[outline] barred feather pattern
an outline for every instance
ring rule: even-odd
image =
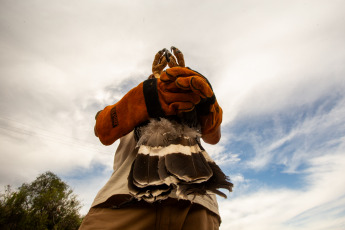
[[[139,138],[137,143],[138,153],[136,158],[132,165],[128,179],[128,187],[131,195],[140,200],[142,199],[148,202],[153,202],[166,199],[173,190],[179,199],[188,199],[188,195],[207,195],[214,193],[226,198],[225,194],[218,189],[222,188],[231,191],[233,186],[228,177],[224,174],[220,168],[210,157],[200,144],[200,139],[201,135],[198,129],[190,127],[168,119],[162,118],[158,119],[153,119],[145,126],[138,128]]]

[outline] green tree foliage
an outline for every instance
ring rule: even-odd
[[[5,192],[0,195],[0,229],[33,229],[37,230],[56,229],[62,229],[66,230],[78,229],[82,219],[79,214],[81,206],[79,202],[70,187],[52,172],[47,172],[40,175],[30,184],[25,183],[16,191],[12,191],[10,186],[7,186]]]

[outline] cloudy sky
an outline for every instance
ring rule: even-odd
[[[15,187],[35,179],[37,175],[48,170],[53,171],[71,186],[84,205],[81,211],[85,215],[95,195],[111,175],[113,158],[118,142],[110,146],[103,146],[93,134],[94,116],[97,111],[119,100],[127,91],[141,82],[150,74],[153,57],[158,50],[174,45],[184,52],[186,64],[207,76],[224,111],[221,142],[217,146],[205,145],[207,150],[234,182],[235,188],[227,200],[218,198],[223,222],[220,229],[283,229],[345,229],[345,105],[345,2],[337,0],[265,0],[165,1],[151,0],[145,1],[88,0],[80,1],[63,0],[59,1],[33,0],[18,1],[0,0],[0,187],[10,184]]]

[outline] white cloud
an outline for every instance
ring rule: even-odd
[[[339,223],[331,211],[328,222],[315,218],[313,213],[320,213],[317,205],[328,210],[337,210],[337,203],[325,197],[344,195],[343,189],[332,184],[325,191],[313,176],[322,177],[325,183],[331,178],[339,178],[343,159],[340,151],[328,160],[320,156],[330,154],[345,141],[340,133],[322,142],[322,137],[343,128],[343,100],[329,112],[322,111],[298,121],[287,132],[284,122],[279,115],[280,112],[295,112],[302,108],[317,104],[318,100],[332,94],[341,97],[345,87],[343,79],[345,52],[343,44],[344,38],[343,1],[251,1],[190,1],[186,2],[166,1],[93,1],[64,1],[59,3],[36,0],[17,2],[3,0],[0,4],[0,46],[2,51],[0,55],[0,151],[0,184],[11,184],[15,186],[32,180],[37,174],[46,170],[52,170],[65,177],[86,170],[93,172],[93,166],[99,164],[106,168],[103,173],[68,180],[88,205],[102,185],[113,160],[113,153],[117,144],[109,147],[102,146],[93,135],[94,113],[108,104],[112,104],[151,72],[151,64],[154,53],[164,47],[177,46],[184,52],[187,65],[206,75],[212,83],[221,106],[224,110],[223,137],[218,146],[204,146],[215,160],[227,170],[236,165],[236,171],[230,176],[244,195],[221,203],[221,208],[224,214],[222,228],[246,229],[264,225],[268,229],[284,229],[281,224],[286,222],[297,229],[299,225],[317,229],[312,223],[328,226]],[[286,165],[286,172],[296,172],[300,165],[309,163],[306,191],[294,190],[262,190],[252,193],[248,192],[255,182],[244,177],[239,169],[243,166],[259,169],[267,168],[276,163]],[[275,116],[272,128],[274,138],[264,139],[257,132],[239,134],[226,129],[244,121],[262,116]],[[243,152],[234,152],[228,147],[232,140],[248,140],[257,154],[247,155]],[[293,150],[290,154],[273,152],[286,144]],[[330,173],[319,174],[318,167]],[[321,149],[313,148],[313,144],[322,144]],[[317,196],[324,198],[315,203]],[[293,218],[300,213],[302,218]],[[340,193],[335,194],[334,189],[338,189]]]
[[[48,170],[62,175],[72,171],[79,167],[83,168],[87,168],[96,163],[104,165],[111,169],[112,168],[114,148],[118,145],[116,143],[111,149],[98,144],[97,138],[86,140],[81,140],[67,134],[55,133],[49,130],[26,125],[12,120],[6,120],[1,118],[0,122],[1,134],[0,142],[3,149],[1,157],[0,183],[2,187],[8,184],[19,186],[22,182],[27,182],[35,178],[38,174]]]
[[[310,103],[336,87],[340,90],[344,90],[344,83],[342,79],[345,71],[343,63],[345,52],[342,43],[344,36],[344,30],[336,28],[344,22],[338,7],[339,2],[332,4],[319,2],[311,5],[309,1],[303,1],[298,4],[285,4],[281,1],[277,3],[271,2],[267,5],[263,4],[261,7],[253,5],[249,12],[245,11],[242,15],[237,15],[236,22],[228,22],[237,29],[233,35],[233,39],[226,43],[223,51],[224,57],[219,61],[223,63],[215,70],[217,78],[214,78],[218,97],[224,107],[225,123],[229,123],[238,116],[277,111],[288,107],[301,106]],[[275,7],[276,11],[270,11],[268,6]]]
[[[222,167],[223,167],[236,164],[237,162],[241,160],[238,153],[234,153],[228,150],[226,146],[230,138],[228,133],[223,133],[220,142],[216,145],[212,145],[202,142],[204,148],[210,156],[216,163]]]
[[[220,209],[223,220],[222,229],[343,229],[345,222],[343,216],[345,204],[345,186],[341,179],[345,168],[345,145],[344,120],[342,114],[344,114],[344,97],[335,92],[336,98],[330,93],[330,97],[301,109],[271,114],[267,111],[267,116],[272,115],[262,121],[273,120],[274,122],[267,126],[254,127],[259,124],[254,118],[244,120],[249,123],[253,122],[254,124],[237,136],[237,140],[245,140],[252,144],[256,153],[250,157],[240,156],[242,161],[237,163],[244,168],[241,170],[266,170],[274,165],[285,165],[285,169],[279,173],[300,173],[298,179],[302,181],[302,187],[291,189],[287,183],[284,189],[274,187],[274,182],[253,181],[240,174],[234,174],[232,178],[235,184],[234,193],[228,200],[220,200]],[[271,132],[268,136],[267,132]],[[251,175],[255,178],[255,174]]]
[[[294,108],[284,108],[283,110],[273,112],[268,110],[263,114],[259,114],[249,116],[239,117],[232,122],[224,131],[228,137],[225,141],[229,150],[225,152],[233,151],[237,151],[238,147],[234,146],[237,143],[246,143],[252,150],[246,150],[236,153],[242,160],[237,163],[246,169],[265,170],[273,164],[284,165],[286,173],[296,173],[300,171],[299,167],[304,165],[309,159],[322,155],[326,152],[334,149],[344,142],[345,130],[345,122],[341,115],[345,113],[344,109],[345,97],[334,90],[327,96],[320,98],[315,102],[302,107],[298,106]],[[218,151],[220,158],[227,153]]]
[[[285,189],[265,188],[233,198],[230,196],[229,200],[224,201],[220,201],[220,211],[222,216],[223,222],[220,229],[263,229],[267,230],[274,229],[342,229],[344,225],[345,221],[342,214],[345,210],[345,201],[344,196],[345,190],[345,186],[340,179],[344,173],[345,162],[344,157],[345,150],[343,145],[336,153],[327,153],[323,156],[310,160],[311,166],[306,177],[304,187],[297,190]]]

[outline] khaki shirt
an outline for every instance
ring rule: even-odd
[[[92,207],[103,203],[111,197],[118,197],[118,204],[115,203],[115,205],[120,205],[123,201],[122,197],[129,197],[128,180],[128,176],[130,172],[131,166],[135,159],[137,154],[138,148],[136,148],[136,142],[134,136],[134,130],[132,132],[121,138],[120,139],[120,143],[115,154],[113,172],[109,180],[104,186],[98,193],[92,205]],[[191,202],[199,204],[203,206],[214,213],[219,216],[218,205],[215,194],[211,194],[208,196],[197,196],[191,195],[187,197]],[[173,198],[177,198],[175,194],[172,192],[169,197]],[[112,200],[116,202],[116,198]]]

